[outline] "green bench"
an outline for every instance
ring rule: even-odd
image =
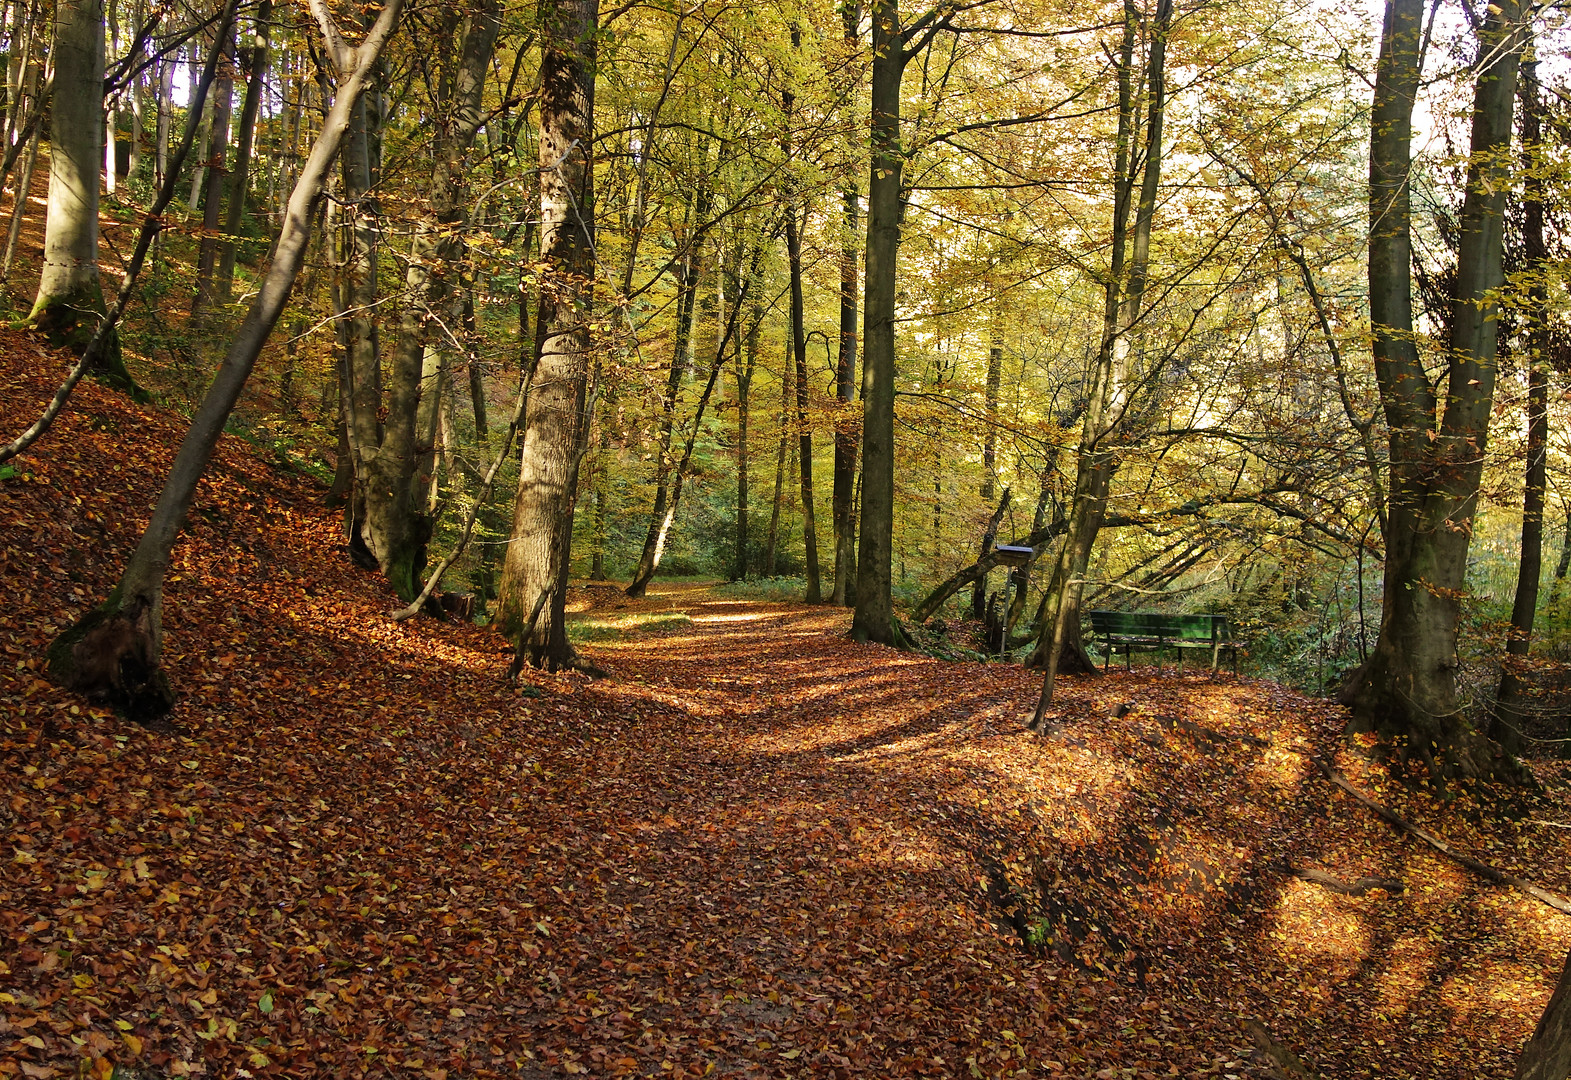
[[[1237,644],[1234,640],[1226,616],[1205,614],[1167,614],[1143,612],[1093,611],[1089,613],[1095,642],[1100,645],[1104,655],[1104,673],[1113,654],[1121,650],[1126,656],[1126,670],[1131,667],[1130,656],[1135,649],[1151,650],[1157,652],[1157,666],[1160,673],[1162,651],[1171,648],[1177,652],[1179,674],[1182,670],[1185,650],[1207,650],[1210,654],[1210,668],[1215,673],[1223,653],[1228,654],[1235,676],[1237,672]]]

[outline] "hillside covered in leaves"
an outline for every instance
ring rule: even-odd
[[[0,664],[0,1077],[479,1077],[1266,1076],[1285,1068],[1284,1047],[1323,1077],[1505,1077],[1547,998],[1564,953],[1566,918],[1522,893],[1489,884],[1387,826],[1327,781],[1315,758],[1453,845],[1555,893],[1571,893],[1571,807],[1563,771],[1540,761],[1541,795],[1452,792],[1447,804],[1397,787],[1342,745],[1339,709],[1259,681],[1150,671],[1065,681],[1044,738],[1021,730],[1037,681],[1016,665],[951,663],[846,640],[846,611],[766,602],[719,588],[658,584],[642,602],[590,585],[572,590],[581,647],[610,678],[541,675],[508,688],[503,642],[483,629],[422,619],[394,625],[384,581],[354,568],[318,487],[226,437],[176,549],[167,592],[165,658],[180,697],[166,732],[130,724],[45,682],[41,654],[53,636],[112,586],[162,481],[182,422],[85,384],[53,433],[0,481],[0,561],[8,591]],[[66,364],[21,334],[0,340],[0,410],[14,418],[39,411]]]

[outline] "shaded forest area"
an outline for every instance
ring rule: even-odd
[[[1565,900],[1563,747],[1571,730],[1571,496],[1567,496],[1567,14],[1563,4],[1168,0],[803,4],[409,4],[11,0],[2,5],[5,408],[0,480],[18,619],[8,633],[10,816],[5,1072],[27,1076],[335,1072],[706,1075],[1444,1075],[1456,1062],[1535,1079],[1571,1074],[1571,963],[1546,1008]],[[1241,646],[1245,678],[1148,668],[1101,676],[1108,612],[1224,619]]]

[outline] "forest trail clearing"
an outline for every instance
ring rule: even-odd
[[[1557,974],[1568,926],[1536,901],[1479,882],[1373,819],[1318,776],[1310,754],[1336,755],[1340,710],[1269,684],[1193,675],[1066,681],[1054,730],[1042,739],[1020,730],[1037,679],[1010,665],[950,664],[844,639],[845,614],[660,582],[641,603],[592,585],[573,591],[585,652],[613,675],[599,682],[527,672],[524,693],[501,684],[507,658],[485,630],[424,620],[394,625],[380,580],[353,569],[316,489],[225,438],[171,568],[165,655],[180,694],[172,734],[153,733],[87,706],[39,678],[41,650],[57,629],[107,589],[137,536],[182,425],[86,384],[56,430],[0,489],[0,550],[11,606],[0,632],[0,828],[10,852],[0,873],[0,1075],[105,1077],[116,1062],[158,1076],[518,1077],[1267,1076],[1237,1020],[1254,1016],[1327,1077],[1505,1077]],[[1562,780],[1514,821],[1391,788],[1345,751],[1337,761],[1356,783],[1454,842],[1551,890],[1571,890],[1567,830],[1538,824],[1571,820]],[[19,334],[0,341],[0,414],[30,416],[62,367]],[[1346,896],[1288,874],[1288,865],[1341,879],[1399,878],[1406,890]]]

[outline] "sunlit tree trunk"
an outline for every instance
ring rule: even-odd
[[[1381,625],[1376,647],[1344,688],[1341,699],[1352,708],[1350,731],[1378,733],[1399,758],[1423,760],[1433,776],[1509,774],[1515,765],[1461,714],[1456,692],[1458,622],[1496,377],[1498,314],[1493,294],[1502,284],[1503,217],[1518,63],[1523,44],[1521,1],[1505,0],[1489,6],[1479,34],[1481,63],[1475,87],[1467,186],[1459,222],[1460,237],[1443,399],[1423,368],[1412,331],[1409,196],[1411,113],[1419,78],[1421,0],[1388,0],[1372,117],[1369,278],[1375,373],[1390,434],[1390,505]]]
[[[544,0],[540,6],[541,68],[539,87],[541,215],[541,259],[546,268],[537,310],[538,348],[525,416],[520,480],[494,624],[514,644],[523,660],[553,669],[575,662],[575,653],[566,635],[565,606],[577,481],[577,458],[585,406],[593,269],[593,173],[592,164],[595,40],[598,0]],[[530,626],[531,614],[538,610],[543,615]]]
[[[38,290],[28,321],[55,342],[79,354],[85,350],[106,310],[98,268],[98,214],[103,142],[104,21],[101,0],[61,0],[57,3],[53,52],[55,75],[51,108],[50,175],[43,259]],[[98,374],[123,389],[136,389],[121,360],[118,345],[105,350]]]

